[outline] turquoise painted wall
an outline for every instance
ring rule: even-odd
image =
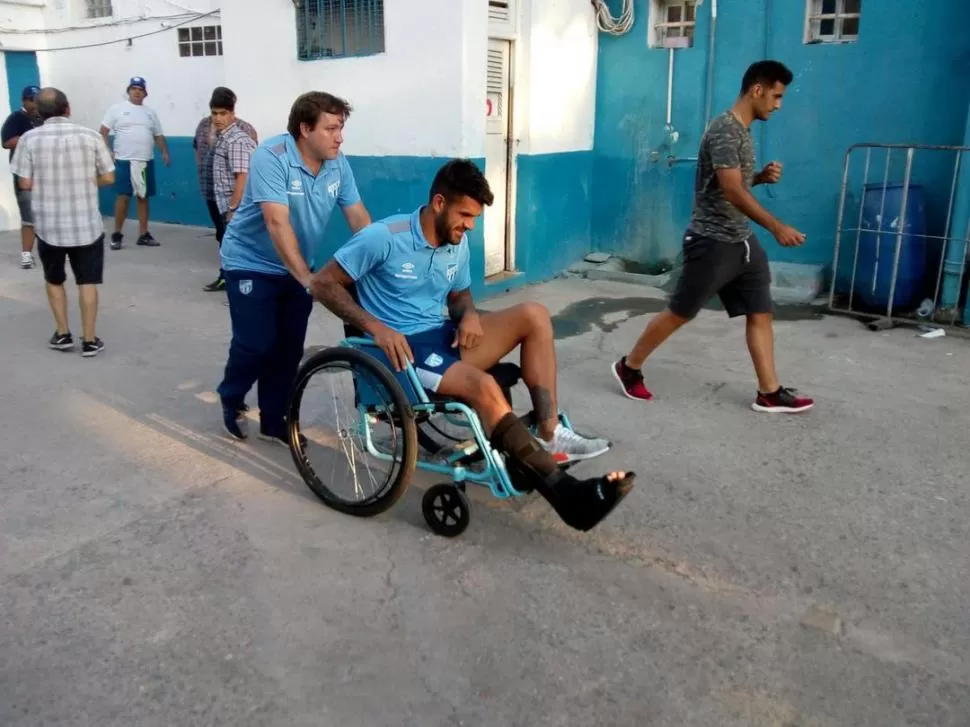
[[[535,155],[521,155],[517,158],[518,172],[515,224],[516,228],[516,263],[527,283],[551,277],[583,257],[590,249],[590,215],[593,192],[593,153],[589,151]]]
[[[774,244],[769,232],[758,230],[773,260],[831,264],[843,153],[849,145],[860,141],[959,145],[963,138],[970,87],[964,80],[970,70],[970,34],[952,29],[970,27],[970,4],[962,0],[942,0],[932,3],[863,2],[859,42],[844,44],[803,44],[805,5],[804,0],[720,0],[717,28],[712,116],[728,108],[736,96],[744,70],[752,62],[769,56],[787,64],[796,75],[783,107],[767,124],[756,124],[753,132],[760,164],[776,158],[785,165],[785,179],[772,189],[758,188],[757,195],[768,209],[809,235],[803,248],[784,249]],[[691,215],[694,162],[681,162],[670,169],[664,161],[668,51],[646,47],[649,0],[635,0],[636,22],[631,32],[618,38],[600,34],[591,228],[593,247],[650,263],[678,255],[682,231]],[[673,152],[678,157],[695,157],[704,123],[710,0],[699,8],[694,48],[676,50],[672,122],[681,137]],[[927,188],[930,231],[942,228],[952,176],[952,158],[920,161],[913,180]],[[650,161],[653,150],[660,149],[661,163]],[[903,167],[899,163],[891,176],[899,180]],[[610,0],[615,15],[620,0]]]
[[[521,274],[496,286],[484,286],[484,237],[480,223],[469,235],[472,252],[472,277],[477,295],[484,295],[551,278],[589,250],[593,159],[592,151],[519,157],[516,217],[516,263]],[[401,212],[410,212],[426,201],[431,181],[445,159],[428,157],[384,156],[349,156],[349,160],[364,202],[375,219]],[[211,226],[206,207],[200,196],[191,137],[168,137],[172,165],[165,168],[157,154],[155,162],[158,194],[151,202],[151,220],[159,222]],[[332,251],[349,238],[350,232],[342,215],[335,215],[325,235],[326,246]],[[101,210],[107,215],[113,214],[114,194],[110,189],[101,189]],[[135,228],[128,226],[129,238],[135,235]],[[475,159],[480,167],[484,168],[484,159]],[[132,204],[129,216],[134,220],[135,210]]]

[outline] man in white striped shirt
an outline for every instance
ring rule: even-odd
[[[63,351],[74,350],[74,341],[68,325],[67,301],[64,284],[66,278],[65,263],[69,259],[79,292],[82,320],[82,357],[95,356],[103,350],[104,344],[95,332],[98,297],[97,287],[103,280],[104,244],[103,222],[98,203],[98,187],[112,184],[114,180],[114,163],[108,148],[98,133],[69,121],[70,106],[64,92],[50,87],[41,90],[36,98],[39,115],[45,120],[42,126],[27,132],[20,138],[12,162],[12,170],[21,188],[32,192],[32,204],[39,255],[43,266],[48,296],[57,328],[49,342],[50,348]]]

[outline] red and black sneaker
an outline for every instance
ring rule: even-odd
[[[626,397],[635,400],[649,400],[653,398],[651,392],[645,387],[643,373],[638,369],[634,369],[626,365],[626,356],[611,365],[611,370],[614,377],[621,386]]]
[[[780,387],[776,392],[768,394],[758,393],[756,399],[752,404],[752,409],[757,412],[768,413],[799,413],[811,409],[814,405],[814,400],[807,397],[798,396],[795,389]]]

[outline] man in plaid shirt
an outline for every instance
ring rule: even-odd
[[[213,116],[213,126],[218,130],[212,157],[213,192],[218,209],[228,226],[241,201],[246,185],[250,163],[250,158],[256,147],[256,143],[236,122],[233,111],[219,116]]]
[[[54,88],[43,88],[37,96],[37,109],[45,124],[22,134],[12,161],[12,172],[17,175],[20,189],[31,190],[35,232],[49,300],[56,324],[56,331],[48,343],[52,349],[64,351],[74,349],[74,341],[68,325],[67,300],[64,288],[66,259],[70,262],[79,291],[82,320],[82,357],[95,356],[103,350],[104,344],[95,332],[98,297],[97,287],[103,280],[104,244],[103,222],[98,203],[98,187],[113,184],[115,165],[111,154],[99,133],[70,122],[70,106],[64,93]]]
[[[193,142],[199,174],[200,188],[216,231],[217,242],[221,245],[226,227],[226,217],[216,200],[213,172],[213,155],[220,130],[225,130],[232,124],[241,129],[252,139],[254,143],[258,143],[258,134],[253,126],[235,116],[236,95],[229,88],[219,86],[214,89],[210,101],[210,114],[204,117],[198,124]],[[218,278],[202,288],[209,292],[225,290],[225,282],[221,269]]]

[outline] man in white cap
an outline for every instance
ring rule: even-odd
[[[127,90],[127,99],[114,105],[107,111],[100,130],[105,141],[110,147],[109,137],[113,133],[115,138],[113,151],[116,164],[115,190],[117,195],[115,210],[115,229],[111,237],[111,248],[118,251],[122,246],[123,236],[122,229],[129,210],[130,196],[136,196],[139,227],[138,245],[152,247],[160,245],[148,230],[149,204],[148,199],[155,195],[156,188],[153,161],[155,143],[159,147],[163,163],[169,167],[170,159],[167,144],[158,115],[154,110],[143,103],[147,93],[147,85],[143,77],[131,77]]]

